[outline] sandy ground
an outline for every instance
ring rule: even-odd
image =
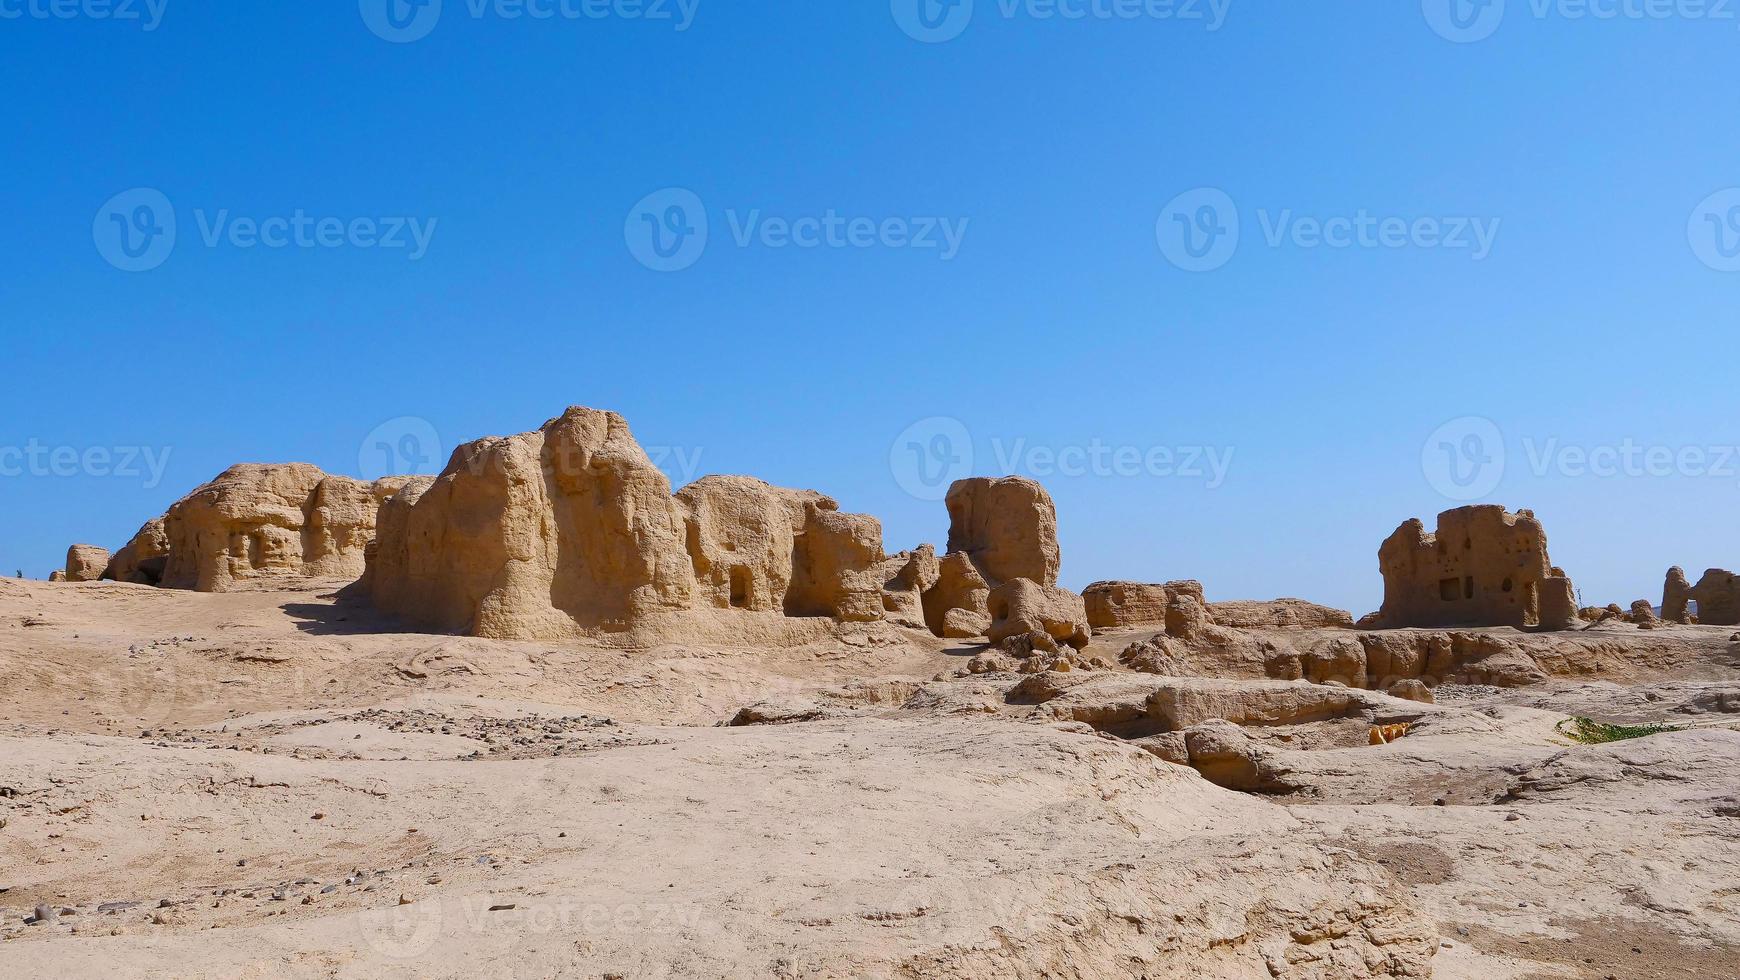
[[[1103,720],[1180,682],[1117,670],[1046,679],[964,671],[975,649],[880,624],[840,628],[822,640],[773,650],[705,646],[626,650],[397,633],[335,587],[208,596],[112,584],[58,585],[0,582],[0,977],[612,977],[1726,977],[1740,975],[1740,732],[1740,661],[1729,630],[1678,627],[1651,635],[1613,626],[1579,635],[1550,682],[1521,689],[1442,689],[1435,707],[1370,695],[1356,712],[1250,728],[1272,787],[1235,793],[1156,756]],[[1686,730],[1599,746],[1573,745],[1554,726],[1571,713],[1616,721],[1667,721]],[[1312,685],[1242,680],[1200,697],[1313,696]],[[1397,717],[1414,726],[1397,744],[1364,745],[1367,722]],[[783,724],[724,725],[751,704],[750,717]],[[1095,641],[1114,654],[1131,636]]]

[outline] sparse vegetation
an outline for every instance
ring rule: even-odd
[[[1572,717],[1559,722],[1556,727],[1559,732],[1582,744],[1601,744],[1643,737],[1682,730],[1676,726],[1655,724],[1630,726],[1604,723],[1583,717]]]

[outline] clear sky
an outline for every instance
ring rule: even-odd
[[[0,569],[45,577],[75,540],[113,547],[187,491],[236,461],[308,461],[340,474],[438,467],[456,442],[532,429],[570,403],[620,411],[677,482],[720,471],[821,490],[882,519],[889,551],[947,536],[938,482],[963,472],[1037,475],[1057,498],[1067,583],[1200,577],[1211,598],[1301,596],[1365,612],[1380,601],[1376,546],[1400,521],[1477,500],[1535,509],[1588,603],[1657,597],[1666,566],[1740,566],[1736,322],[1740,317],[1740,5],[1598,0],[1606,18],[1550,0],[1302,3],[1291,0],[1030,0],[922,1],[484,0],[243,3],[182,0],[1,0],[0,299],[6,397],[0,416]]]

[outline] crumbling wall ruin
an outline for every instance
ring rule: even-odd
[[[1682,624],[1693,621],[1692,604],[1696,604],[1695,622],[1707,625],[1731,626],[1740,625],[1740,575],[1721,568],[1707,569],[1695,586],[1690,585],[1683,570],[1677,566],[1669,570],[1664,586],[1661,619]]]
[[[1440,513],[1436,533],[1428,533],[1420,519],[1409,519],[1380,546],[1379,560],[1386,591],[1379,619],[1383,627],[1509,626],[1567,630],[1575,623],[1576,609],[1572,584],[1562,571],[1551,566],[1544,529],[1530,510],[1514,514],[1497,505],[1477,505]]]

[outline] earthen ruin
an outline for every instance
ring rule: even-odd
[[[1577,622],[1573,583],[1549,560],[1545,532],[1530,510],[1513,514],[1496,505],[1478,505],[1440,513],[1436,533],[1428,533],[1419,519],[1405,521],[1382,545],[1378,556],[1386,590],[1377,623],[1385,628],[1412,627],[1487,626],[1536,627],[1550,630],[1569,629]]]
[[[1690,607],[1696,605],[1695,621],[1702,624],[1725,626],[1740,625],[1740,575],[1720,568],[1708,569],[1695,586],[1689,585],[1684,571],[1677,566],[1670,569],[1667,575],[1662,603],[1662,619],[1672,622],[1691,622],[1694,617]]]

